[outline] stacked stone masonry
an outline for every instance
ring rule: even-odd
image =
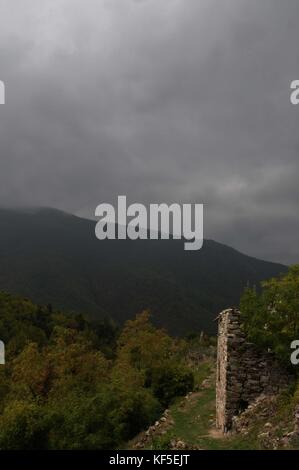
[[[262,394],[269,395],[276,394],[290,383],[291,378],[283,368],[279,366],[271,354],[258,351],[255,346],[249,343],[246,339],[242,331],[240,321],[240,312],[234,308],[223,311],[218,318],[218,337],[217,360],[216,393],[216,424],[218,428],[224,432],[230,431],[232,425],[233,417],[241,413]]]

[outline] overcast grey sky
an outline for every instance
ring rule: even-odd
[[[298,232],[299,164],[299,107],[290,105],[290,82],[299,78],[299,1],[293,0],[0,0],[0,79],[5,82],[7,104],[0,107],[0,205],[51,206],[90,217],[100,202],[115,202],[118,194],[126,194],[130,202],[205,202],[205,236],[230,245],[246,253],[267,259],[291,263],[299,262]]]

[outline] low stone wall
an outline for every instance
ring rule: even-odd
[[[236,309],[229,309],[222,312],[218,318],[217,374],[216,377],[216,426],[224,432],[231,430],[233,417],[245,410],[258,397],[263,394],[268,395],[276,394],[290,383],[291,378],[288,374],[277,362],[271,354],[259,352],[254,345],[247,342],[240,325],[240,312]]]

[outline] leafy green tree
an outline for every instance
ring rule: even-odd
[[[179,342],[170,337],[165,331],[156,329],[150,322],[150,312],[144,311],[133,320],[127,322],[119,339],[117,361],[121,361],[123,367],[133,367],[134,370],[139,372],[140,380],[142,380],[145,387],[151,388],[155,397],[157,397],[163,406],[167,406],[172,402],[175,397],[183,395],[194,388],[194,379],[192,371],[184,365],[181,355],[181,351],[185,346],[185,342]]]
[[[0,449],[5,450],[35,450],[39,449],[43,450],[48,448],[48,444],[49,426],[43,408],[36,403],[31,403],[20,401],[11,401],[5,408],[3,413],[0,417]]]
[[[254,289],[246,289],[241,300],[240,307],[242,316],[243,326],[247,334],[252,341],[264,349],[268,349],[276,354],[282,361],[289,362],[290,352],[290,345],[292,341],[299,338],[299,264],[290,268],[287,274],[270,280],[263,283],[261,292],[259,293]]]

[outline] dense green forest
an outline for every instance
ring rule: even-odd
[[[173,339],[162,330],[156,329],[150,322],[149,313],[145,311],[124,325],[120,331],[110,322],[90,323],[80,315],[73,315],[54,310],[50,305],[46,307],[35,305],[28,300],[0,293],[0,337],[6,344],[6,366],[0,366],[0,449],[111,449],[121,445],[157,419],[164,408],[170,404],[175,397],[182,395],[193,388],[194,379],[192,371],[184,364],[185,342]]]
[[[272,418],[271,409],[266,417],[260,412],[248,420],[250,432],[241,436],[232,435],[230,439],[213,437],[213,417],[215,413],[215,343],[212,338],[198,336],[197,331],[185,339],[171,337],[163,330],[153,326],[149,312],[145,310],[119,329],[111,320],[91,321],[80,314],[59,311],[50,306],[36,305],[27,299],[0,292],[0,338],[6,345],[6,366],[0,366],[0,450],[11,449],[103,449],[126,448],[130,441],[160,418],[166,408],[171,409],[173,424],[167,433],[148,445],[166,449],[170,441],[182,439],[190,446],[194,445],[207,448],[268,448],[272,446],[298,448],[295,419],[298,405],[298,381],[294,381],[283,395],[275,398],[277,421],[273,425],[271,442],[263,444],[264,427]],[[284,275],[264,282],[261,290],[246,288],[240,305],[244,330],[249,339],[262,349],[272,351],[280,361],[290,366],[290,343],[299,337],[299,266],[294,266]],[[186,401],[185,394],[192,392],[190,402]],[[208,385],[202,385],[204,378],[208,380]],[[295,374],[298,368],[292,367]]]

